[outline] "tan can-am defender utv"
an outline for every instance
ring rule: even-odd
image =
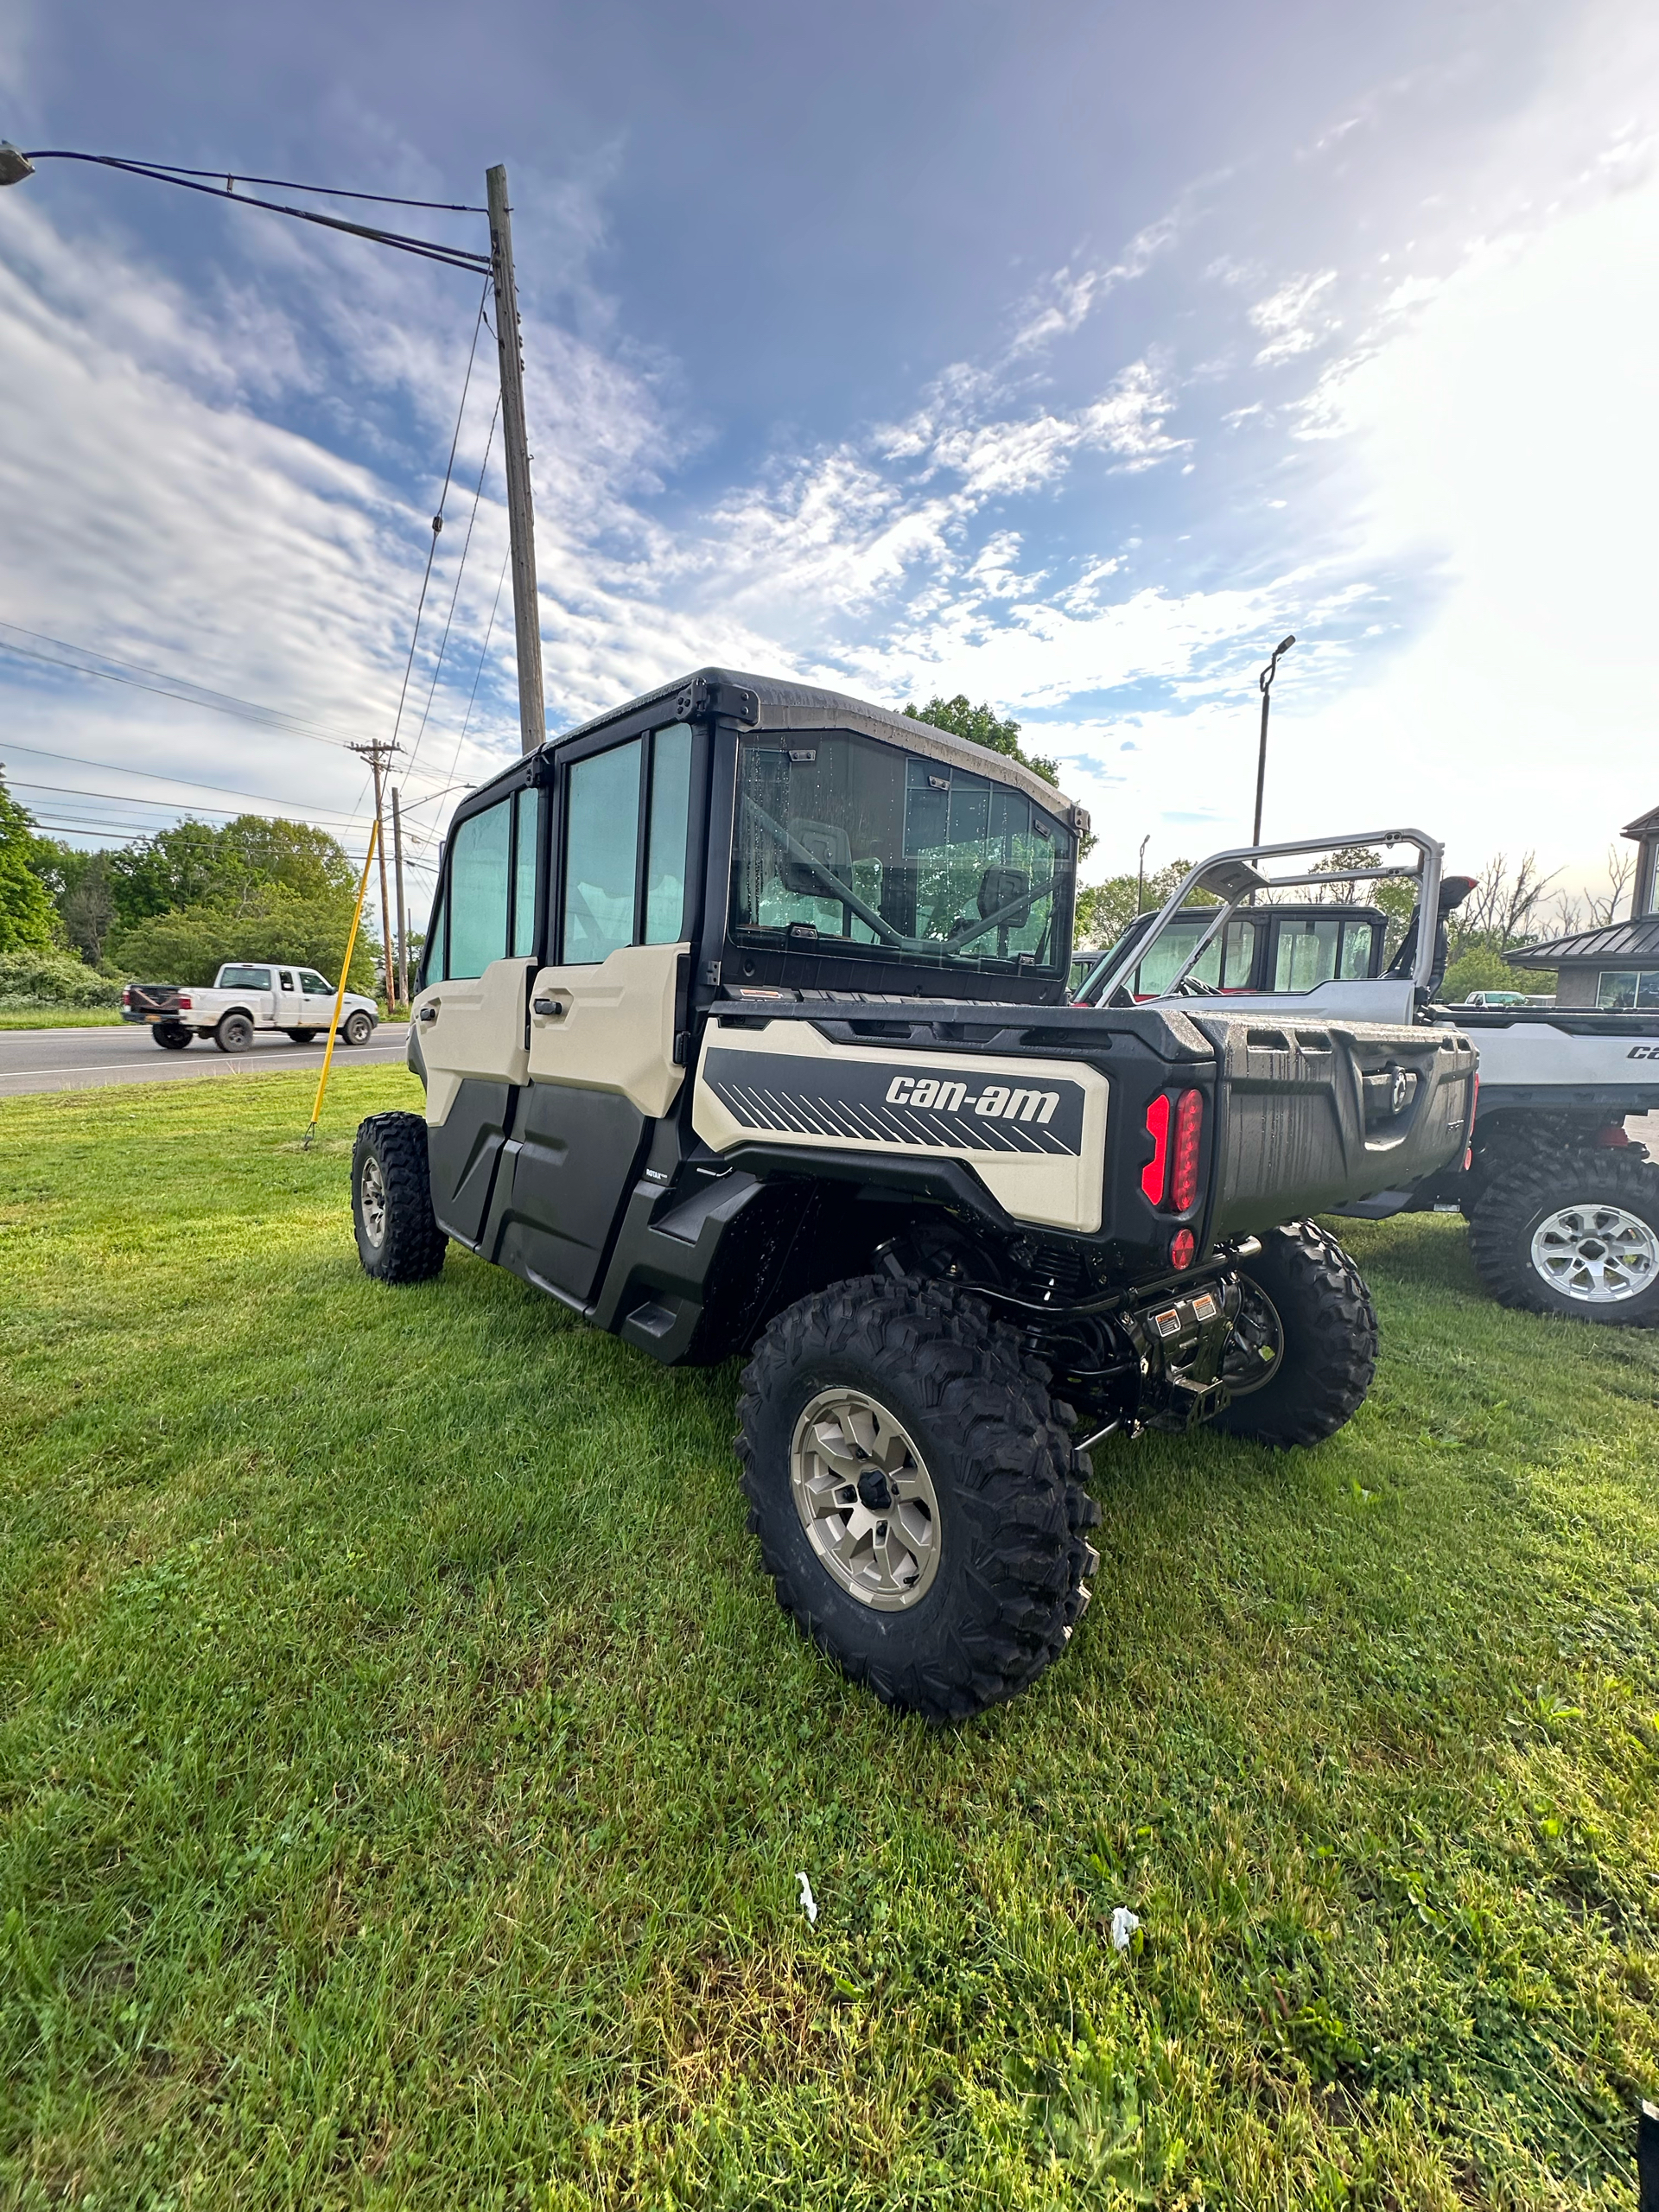
[[[1310,1214],[1438,1168],[1467,1144],[1474,1056],[1453,1031],[1228,1016],[1223,1002],[1081,1009],[1066,1003],[1079,810],[1020,764],[880,708],[808,687],[708,669],[549,744],[467,798],[452,824],[414,1004],[410,1062],[427,1089],[427,1116],[378,1115],[361,1125],[353,1161],[356,1236],[365,1268],[394,1283],[435,1275],[451,1237],[664,1363],[745,1357],[738,1449],[754,1529],[782,1605],[851,1675],[893,1704],[950,1720],[1019,1691],[1061,1651],[1089,1597],[1089,1446],[1105,1436],[1205,1421],[1277,1445],[1319,1441],[1353,1414],[1373,1376],[1376,1321],[1361,1276]]]

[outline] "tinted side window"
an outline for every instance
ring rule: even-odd
[[[1347,921],[1344,927],[1340,974],[1343,979],[1366,979],[1370,974],[1376,925],[1371,921]]]
[[[480,976],[490,963],[505,957],[507,947],[511,802],[505,800],[462,823],[454,835],[448,868],[449,927],[447,976],[452,980]]]
[[[431,982],[444,980],[446,969],[447,892],[444,880],[441,878],[423,950],[419,975],[419,988],[423,988]]]
[[[512,951],[515,957],[530,957],[535,950],[536,890],[539,843],[541,792],[536,788],[520,791],[514,802],[516,815],[513,873],[514,892]]]
[[[676,943],[683,935],[690,781],[691,733],[683,723],[656,732],[653,741],[644,943],[653,944]]]
[[[634,943],[642,742],[637,740],[575,763],[569,772],[562,957],[569,964],[602,962],[613,950]]]
[[[1337,963],[1338,919],[1311,918],[1286,926],[1279,940],[1274,989],[1281,992],[1305,992],[1335,977]]]

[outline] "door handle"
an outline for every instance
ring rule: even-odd
[[[423,1006],[418,1011],[416,1019],[423,1023],[429,1024],[435,1021],[438,1016],[439,1002],[434,1001]]]
[[[566,1009],[561,1001],[543,996],[532,1000],[532,1012],[538,1016],[544,1018],[561,1018]]]

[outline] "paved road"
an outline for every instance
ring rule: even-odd
[[[0,1096],[62,1090],[116,1084],[199,1079],[254,1074],[317,1071],[322,1064],[324,1045],[296,1046],[282,1034],[257,1033],[253,1049],[241,1055],[224,1055],[209,1041],[198,1039],[183,1052],[166,1052],[156,1046],[146,1030],[136,1025],[93,1028],[0,1031]],[[334,1065],[402,1062],[406,1052],[407,1027],[400,1020],[380,1026],[366,1047],[336,1045]]]

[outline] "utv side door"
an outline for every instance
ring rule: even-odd
[[[545,838],[544,792],[528,779],[534,764],[527,764],[525,782],[466,810],[452,827],[412,1011],[412,1030],[425,1071],[429,1162],[434,1212],[446,1232],[475,1249],[480,1236],[498,1161],[512,1128],[519,1091],[528,1079],[528,1003],[539,931]]]
[[[688,725],[677,723],[559,756],[559,865],[549,914],[549,961],[536,976],[531,995],[526,1094],[515,1136],[512,1191],[497,1257],[530,1279],[579,1305],[592,1299],[613,1230],[635,1183],[653,1126],[673,1107],[685,1075],[676,1057],[689,979],[688,864],[695,739]]]

